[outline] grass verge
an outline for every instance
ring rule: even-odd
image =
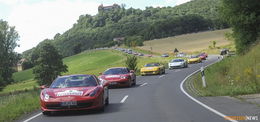
[[[12,95],[6,96],[0,96],[0,122],[6,122],[13,121],[18,118],[22,115],[29,113],[39,108],[39,92],[38,90],[34,90],[29,92]]]
[[[207,85],[206,89],[202,87],[201,77],[199,73],[193,76],[195,80],[194,81],[194,87],[200,91],[201,96],[234,96],[238,95],[249,94],[260,93],[260,44],[259,44],[254,47],[246,54],[242,56],[240,56],[228,57],[206,69],[205,73]]]

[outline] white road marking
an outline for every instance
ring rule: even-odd
[[[128,97],[128,95],[124,96],[124,97],[120,102],[120,103],[124,103]]]
[[[148,84],[149,83],[144,83],[141,85],[139,86],[144,86]]]
[[[232,122],[239,122],[235,120],[232,120],[234,119],[227,117],[229,116],[222,114],[224,113],[221,113],[218,111],[210,107],[203,103],[191,96],[184,90],[183,85],[186,80],[190,77],[196,73],[200,71],[200,69],[196,71],[189,75],[181,82],[180,87],[181,91],[188,97],[195,102],[207,109],[222,117],[223,117],[223,121],[226,117],[226,119]],[[206,66],[207,67],[215,63],[217,62],[215,62],[213,63],[212,63]]]
[[[163,75],[159,76],[159,78],[161,78],[165,76],[166,75]]]
[[[31,117],[24,121],[22,122],[28,122],[37,117],[43,114],[41,113],[39,113]]]

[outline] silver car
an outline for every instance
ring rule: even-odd
[[[184,68],[188,67],[188,64],[186,60],[184,59],[183,59],[177,58],[179,59],[174,59],[172,60],[168,63],[169,69],[180,68]]]

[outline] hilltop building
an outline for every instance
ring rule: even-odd
[[[109,6],[103,6],[103,4],[101,4],[98,8],[98,12],[104,12],[109,11],[115,9],[121,8],[118,4],[114,4]]]

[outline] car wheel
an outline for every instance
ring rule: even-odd
[[[131,87],[132,85],[131,79],[130,81],[129,79],[128,87]]]
[[[105,105],[108,106],[109,104],[109,97],[107,97],[105,101]]]
[[[136,84],[136,79],[134,79],[133,82],[133,86],[137,85]]]
[[[52,115],[51,114],[51,112],[49,111],[43,111],[42,114],[48,116]]]

